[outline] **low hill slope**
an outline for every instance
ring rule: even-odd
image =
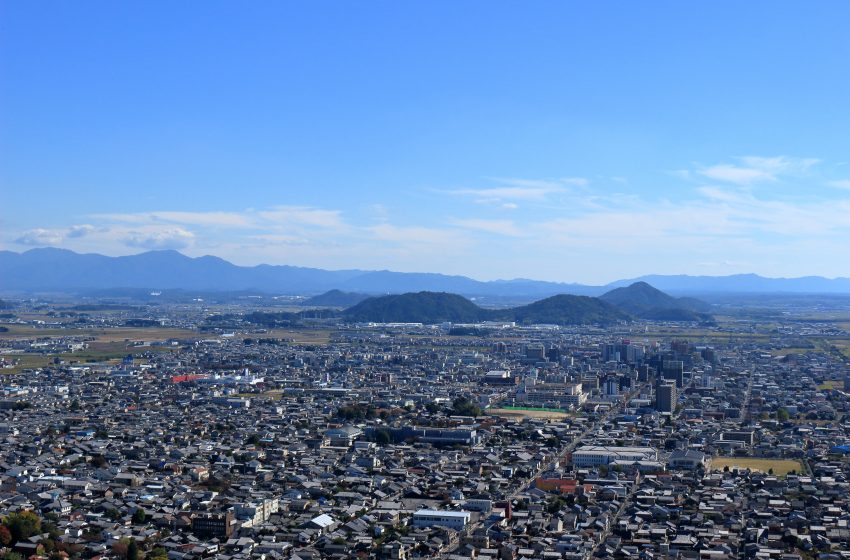
[[[302,302],[302,306],[325,307],[336,307],[347,308],[353,306],[370,297],[366,294],[350,292],[346,292],[336,289],[334,289],[324,293],[307,299]]]

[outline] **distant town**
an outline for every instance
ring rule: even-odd
[[[591,558],[721,560],[741,558],[786,560],[850,558],[850,309],[785,303],[736,313],[687,298],[676,312],[647,303],[658,291],[643,283],[594,302],[593,313],[552,322],[496,311],[468,322],[442,320],[446,293],[359,300],[356,314],[321,306],[270,312],[253,300],[141,302],[103,296],[97,299],[33,296],[5,299],[0,314],[0,552],[5,558],[196,559],[362,559],[575,560]],[[427,320],[411,322],[409,314],[411,302],[424,305]],[[397,320],[370,320],[359,313],[387,313]]]

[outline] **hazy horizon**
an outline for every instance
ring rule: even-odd
[[[569,279],[549,279],[534,277],[505,277],[489,278],[477,277],[473,275],[459,274],[454,276],[465,277],[476,281],[489,282],[526,280],[534,282],[547,282],[582,285],[590,287],[594,286],[603,287],[607,285],[629,280],[640,281],[644,278],[652,276],[685,276],[696,277],[700,275],[689,274],[667,274],[649,273],[636,276],[623,276],[611,278],[597,283],[588,283],[580,282]],[[215,255],[208,254],[192,256],[179,249],[151,249],[117,255],[108,255],[93,252],[76,254],[84,254],[114,257],[129,257],[141,255],[151,252],[176,252],[186,257],[193,258],[213,257],[221,259],[231,264],[242,267],[269,266],[299,266],[284,262],[263,262],[255,264],[242,265]],[[828,276],[801,274],[797,276],[773,277],[760,275],[752,272],[726,275],[701,275],[706,278],[720,278],[739,275],[746,276],[754,275],[770,280],[791,280],[805,278],[822,278],[826,280],[841,280],[848,277],[836,276],[832,277]],[[427,270],[395,270],[384,267],[371,269],[361,268],[340,268],[302,267],[328,271],[357,270],[364,272],[393,272],[419,274],[429,274],[435,272]],[[13,252],[20,254],[36,249],[72,250],[59,247],[45,246],[47,247],[35,247]]]
[[[850,172],[845,148],[850,115],[845,97],[850,85],[849,4],[836,1],[805,5],[787,2],[726,2],[613,4],[468,2],[329,4],[255,3],[52,4],[4,2],[0,65],[0,248],[18,252],[43,245],[111,255],[175,248],[190,256],[211,254],[240,265],[281,264],[337,270],[350,268],[454,274],[483,280],[525,278],[596,285],[651,274],[849,277],[850,265],[841,256],[850,238]]]

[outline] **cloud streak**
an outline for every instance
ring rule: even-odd
[[[782,176],[804,174],[821,161],[815,158],[795,158],[784,156],[768,157],[750,156],[737,157],[738,163],[734,164],[724,163],[698,169],[697,174],[713,180],[745,186],[753,185],[757,183],[778,181]]]
[[[820,179],[821,190],[763,189],[755,185],[809,183],[819,160],[808,158],[746,156],[708,168],[694,166],[687,172],[665,177],[676,186],[676,198],[660,198],[631,187],[626,194],[593,190],[581,179],[544,180],[497,178],[490,187],[436,192],[452,194],[436,198],[427,209],[394,208],[383,204],[364,204],[359,214],[353,209],[299,205],[281,205],[238,211],[187,211],[179,209],[79,217],[82,223],[64,228],[37,227],[9,235],[16,245],[27,247],[53,245],[84,251],[125,254],[128,249],[179,249],[193,255],[212,253],[240,264],[281,263],[328,268],[384,268],[413,271],[437,271],[485,278],[526,276],[571,281],[590,281],[602,270],[614,270],[607,279],[649,273],[772,272],[792,262],[798,265],[819,254],[824,263],[805,272],[838,275],[850,273],[839,259],[822,259],[828,247],[837,252],[850,234],[850,179]],[[498,206],[477,206],[482,196]],[[458,205],[458,197],[470,203]]]
[[[139,248],[148,250],[185,249],[192,246],[195,240],[195,235],[191,232],[182,228],[169,228],[167,229],[157,229],[142,231],[130,231],[123,237],[123,241],[128,247]]]

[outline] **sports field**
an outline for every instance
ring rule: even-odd
[[[783,459],[757,458],[751,457],[716,457],[711,461],[710,470],[723,470],[727,465],[730,470],[735,469],[748,469],[765,473],[769,472],[771,468],[774,475],[782,477],[786,476],[789,472],[793,471],[797,473],[805,472],[803,465],[799,461]]]
[[[513,407],[511,408],[496,408],[486,410],[487,414],[520,421],[525,418],[550,419],[560,420],[569,417],[569,413],[552,409],[545,409],[523,408]]]

